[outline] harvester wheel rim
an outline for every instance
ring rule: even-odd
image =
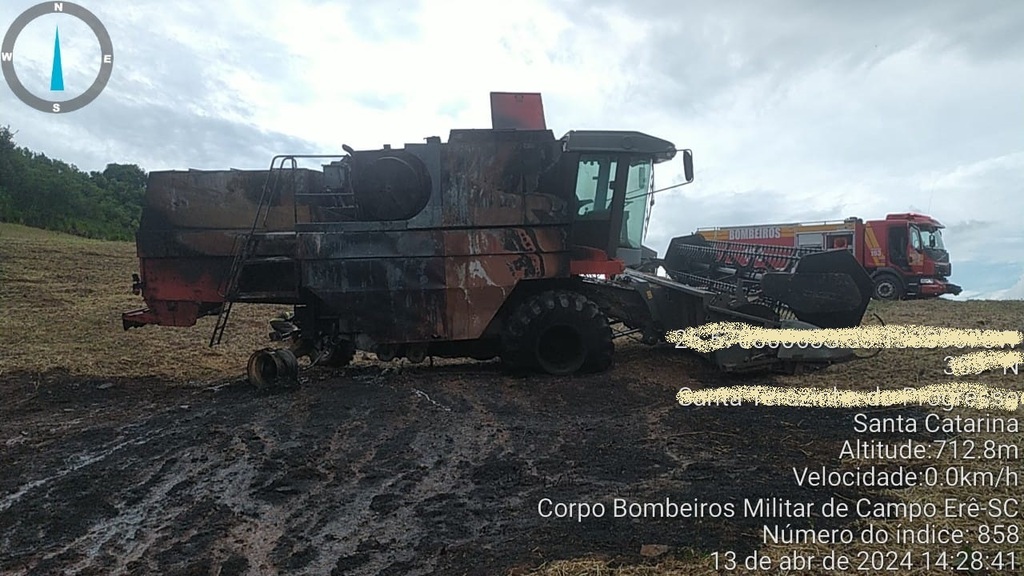
[[[257,391],[265,392],[273,388],[275,383],[278,378],[280,365],[273,355],[274,350],[270,348],[265,348],[254,352],[250,357],[247,366],[247,374],[248,380],[254,387]]]
[[[275,362],[278,362],[281,372],[276,383],[277,387],[288,388],[294,388],[298,386],[298,379],[299,367],[298,360],[294,353],[288,348],[282,348],[274,351]]]
[[[298,363],[294,354],[288,349],[284,348],[280,349],[264,348],[255,352],[251,355],[247,364],[247,374],[248,380],[260,393],[285,388],[295,387],[298,383]]]

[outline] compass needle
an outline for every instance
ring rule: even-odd
[[[55,33],[55,39],[50,91],[64,91],[64,85],[62,65],[59,32],[59,26]]]

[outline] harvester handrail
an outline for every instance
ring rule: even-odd
[[[286,162],[290,162],[290,168],[293,172],[293,178],[298,166],[297,159],[343,159],[348,155],[328,154],[291,154],[289,155],[277,155],[273,157],[270,168],[267,175],[257,210],[256,217],[249,235],[250,237],[255,234],[259,224],[260,215],[263,211],[264,207],[269,205],[273,198],[271,195],[268,199],[269,190],[273,187],[276,191],[276,186],[271,186],[271,178],[280,176],[277,173],[284,171]],[[263,226],[266,227],[266,220],[269,216],[269,207],[264,217]],[[297,223],[297,216],[293,213],[293,218]],[[279,159],[280,161],[280,167],[275,168],[277,165]],[[293,211],[298,207],[293,206]],[[294,190],[294,179],[293,181],[293,192]]]
[[[280,173],[286,169],[286,164],[290,164],[293,176],[293,192],[295,183],[294,178],[298,164],[297,158],[339,158],[344,156],[332,155],[277,155],[272,158],[255,213],[252,225],[248,233],[235,238],[232,250],[231,264],[220,293],[224,299],[209,344],[211,348],[220,342],[226,328],[238,287],[238,280],[246,261],[255,249],[257,231],[261,225],[266,228],[266,221],[270,214],[270,206],[280,178]]]

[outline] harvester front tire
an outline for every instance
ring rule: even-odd
[[[543,292],[533,296],[518,307],[507,322],[502,338],[502,361],[513,370],[535,369],[553,375],[563,376],[579,372],[603,372],[611,366],[614,353],[611,328],[606,317],[595,303],[581,294],[572,291],[559,290]]]
[[[905,295],[905,290],[902,281],[896,275],[888,273],[884,273],[874,277],[874,291],[873,295],[876,299],[886,301],[894,301],[903,299]]]

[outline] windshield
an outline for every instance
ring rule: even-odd
[[[612,155],[584,155],[579,162],[576,191],[578,216],[587,219],[610,218],[613,188],[617,172],[618,162]],[[630,165],[627,180],[620,238],[620,246],[626,248],[640,249],[642,245],[648,208],[652,169],[652,160],[634,160]]]
[[[928,249],[944,249],[941,232],[939,229],[932,229],[915,227],[916,230],[919,231],[923,248]]]
[[[626,191],[626,200],[623,217],[623,229],[622,246],[635,249],[641,249],[643,239],[649,199],[649,186],[651,181],[652,163],[649,159],[632,162],[628,175]]]

